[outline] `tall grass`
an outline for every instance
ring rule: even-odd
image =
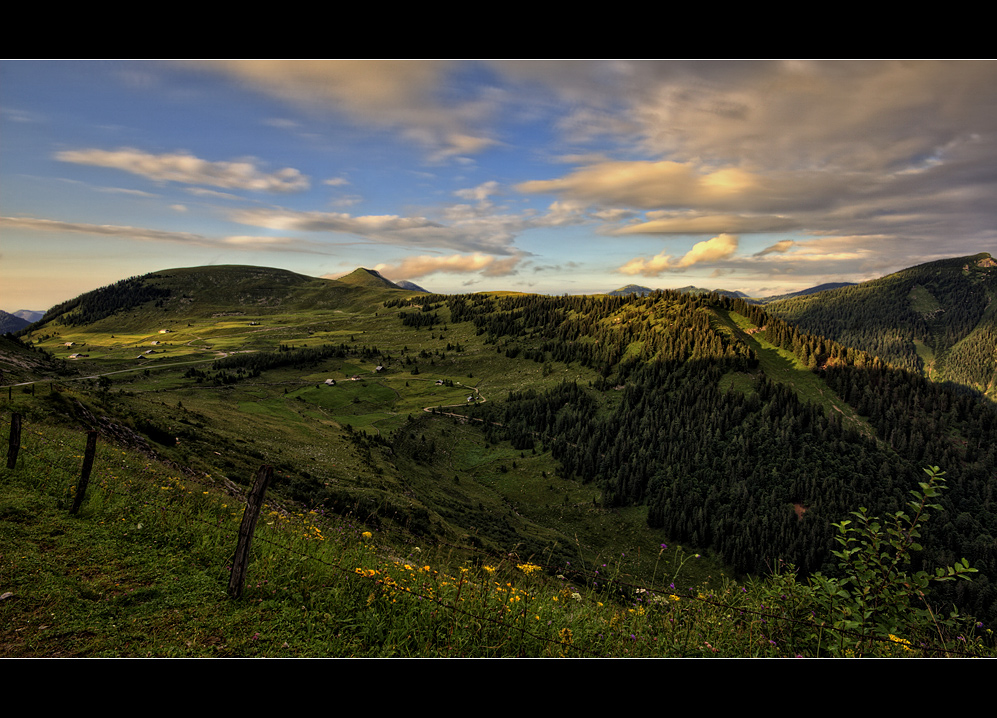
[[[685,563],[695,558],[662,546],[652,586],[626,583],[626,556],[578,571],[512,555],[471,554],[443,545],[419,545],[414,538],[366,526],[353,518],[269,504],[263,513],[254,540],[248,582],[240,601],[229,600],[225,591],[243,504],[207,476],[188,477],[135,453],[103,445],[87,501],[78,517],[68,516],[84,437],[66,430],[36,429],[15,471],[0,470],[0,594],[0,641],[6,656],[665,657],[826,656],[825,619],[812,613],[815,605],[791,574],[745,584],[728,582],[713,588],[683,585]],[[939,653],[896,636],[872,646],[870,655],[902,657]],[[956,648],[967,654],[994,653],[969,629]]]

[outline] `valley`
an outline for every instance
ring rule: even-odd
[[[550,297],[518,294],[433,295],[399,288],[363,268],[339,280],[321,280],[258,267],[206,267],[159,272],[103,288],[53,309],[3,351],[4,412],[19,411],[32,420],[85,429],[99,416],[103,427],[126,427],[135,448],[223,484],[246,487],[260,463],[275,466],[274,498],[279,501],[346,516],[451,547],[455,557],[516,555],[556,570],[572,563],[594,564],[623,553],[630,581],[653,581],[665,546],[683,545],[703,557],[684,569],[687,584],[718,585],[727,578],[767,575],[776,566],[792,564],[803,576],[834,570],[833,523],[864,505],[879,513],[898,511],[926,465],[940,465],[949,475],[943,518],[929,530],[917,567],[968,557],[980,578],[943,586],[938,596],[989,622],[997,619],[997,508],[994,503],[997,417],[987,384],[942,384],[829,334],[804,333],[805,314],[788,303],[760,306],[736,297],[659,291],[647,294]],[[990,298],[949,333],[939,323],[922,341],[950,359],[988,331],[996,271],[984,265],[972,278]],[[871,290],[861,284],[784,302],[811,302]],[[929,309],[926,292],[907,290],[916,311]],[[987,358],[978,370],[963,360],[965,375],[984,376]],[[841,307],[838,324],[857,326]]]

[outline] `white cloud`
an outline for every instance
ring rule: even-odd
[[[772,245],[766,247],[753,255],[755,257],[761,257],[773,253],[784,253],[797,244],[794,240],[782,240]]]
[[[737,208],[749,207],[752,200],[764,196],[770,191],[769,182],[763,178],[735,168],[728,168],[712,171],[702,171],[693,165],[669,161],[619,161],[599,163],[583,167],[559,179],[530,181],[519,184],[516,189],[527,194],[554,193],[576,201],[602,206],[622,206],[646,209],[698,206]]]
[[[480,272],[485,276],[496,277],[514,275],[522,258],[518,256],[500,258],[480,253],[468,255],[433,256],[423,255],[407,258],[396,264],[378,264],[374,268],[383,275],[400,280],[416,278],[436,273],[445,273],[458,274]]]
[[[641,258],[634,258],[622,266],[616,271],[629,275],[639,274],[649,277],[656,277],[667,271],[681,270],[697,264],[713,262],[727,259],[733,256],[738,248],[739,241],[736,235],[721,234],[708,240],[698,242],[679,261],[673,261],[672,257],[663,252],[649,259]]]
[[[313,212],[301,212],[292,210],[268,209],[235,210],[232,214],[232,220],[244,224],[279,230],[320,231],[353,233],[364,236],[375,233],[408,230],[439,226],[423,217],[408,218],[395,215],[353,216],[345,213]]]
[[[184,152],[154,155],[127,147],[113,151],[93,149],[64,151],[56,153],[55,158],[65,162],[118,169],[159,182],[175,182],[224,188],[277,193],[295,192],[308,189],[309,179],[293,168],[285,168],[272,173],[262,172],[252,160],[229,162],[210,162]]]
[[[364,125],[398,129],[403,137],[426,148],[430,160],[437,162],[479,153],[496,143],[481,127],[495,115],[494,101],[485,96],[446,99],[451,73],[461,68],[457,63],[434,61],[353,60],[349,61],[309,60],[305,61],[253,60],[246,61],[214,62],[206,65],[231,75],[256,89],[294,104],[315,110],[344,113]]]
[[[12,229],[38,231],[50,233],[78,233],[143,241],[178,242],[189,244],[213,244],[211,239],[194,233],[165,231],[137,227],[66,222],[54,220],[30,218],[0,217],[0,225]]]
[[[421,216],[406,217],[394,215],[360,216],[331,212],[304,212],[281,208],[234,210],[229,217],[239,223],[284,232],[314,232],[351,235],[375,242],[398,246],[456,250],[460,252],[477,252],[494,255],[514,255],[513,244],[518,234],[529,229],[582,222],[587,219],[573,203],[555,203],[547,214],[536,216],[496,213],[487,200],[488,187],[466,191],[484,197],[483,206],[466,204],[452,205],[441,210],[445,222]]]
[[[285,237],[275,237],[235,236],[215,238],[194,233],[158,230],[147,228],[113,225],[98,225],[34,218],[0,217],[0,226],[13,230],[28,230],[50,234],[73,233],[144,242],[161,242],[218,248],[222,246],[244,249],[272,249],[279,248],[284,251],[290,251],[314,253],[326,253],[321,246],[295,238]]]
[[[489,196],[496,193],[499,184],[495,181],[488,181],[475,187],[458,190],[454,192],[455,196],[471,201],[476,201],[480,203],[488,201]]]
[[[992,202],[997,145],[997,63],[986,61],[950,62],[717,62],[637,61],[606,63],[499,63],[499,69],[513,79],[545,84],[549,92],[571,102],[559,125],[574,142],[576,170],[552,179],[523,182],[516,188],[525,193],[549,193],[597,208],[626,207],[664,214],[607,231],[612,234],[698,234],[780,232],[862,235],[975,242],[993,227]],[[615,154],[639,160],[599,160],[597,148],[605,158]],[[594,150],[587,156],[582,150],[585,142]]]

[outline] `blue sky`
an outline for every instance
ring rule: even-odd
[[[997,171],[997,66],[994,62],[642,61],[507,62],[341,61],[126,62],[4,61],[0,63],[0,310],[42,309],[124,277],[180,266],[250,263],[332,278],[362,265],[443,293],[500,289],[561,294],[604,292],[629,283],[661,288],[688,286],[735,289],[760,297],[832,281],[862,281],[921,262],[997,249],[994,182]]]

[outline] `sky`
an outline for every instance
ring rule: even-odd
[[[28,61],[0,60],[0,310],[39,310],[127,277],[178,267],[231,264],[268,266],[331,279],[363,266],[443,294],[505,289],[550,294],[598,294],[632,283],[654,288],[703,287],[766,296],[836,281],[865,281],[921,262],[997,250],[997,62],[981,61]]]

